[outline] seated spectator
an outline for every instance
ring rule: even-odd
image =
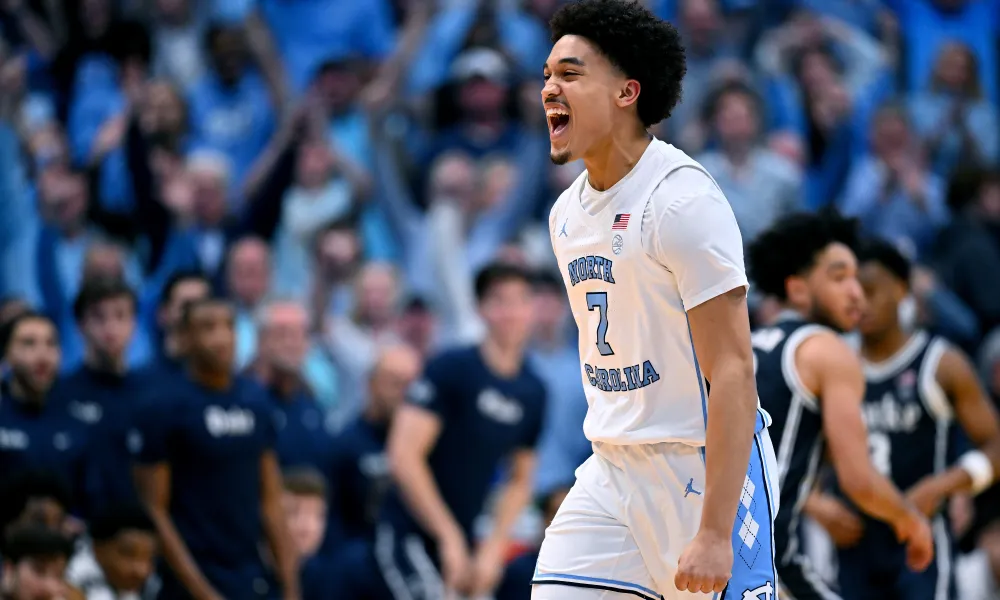
[[[698,160],[716,180],[723,191],[733,210],[745,242],[753,239],[778,218],[797,209],[802,201],[802,177],[796,166],[761,144],[760,100],[751,89],[741,84],[730,84],[717,92],[711,103],[712,119],[720,150],[701,155]]]
[[[288,545],[281,505],[280,471],[274,452],[274,430],[266,400],[257,384],[233,375],[234,338],[232,306],[215,298],[188,303],[182,314],[180,326],[188,374],[152,388],[137,416],[135,429],[129,433],[129,447],[136,459],[135,476],[137,489],[163,542],[165,560],[158,572],[163,582],[159,596],[161,600],[190,597],[231,598],[268,597],[280,589],[291,598],[298,595],[298,566]],[[266,539],[275,554],[274,575],[262,559],[257,545]]]
[[[153,575],[158,549],[158,541],[155,526],[144,510],[136,505],[116,507],[108,503],[101,513],[90,521],[88,542],[78,549],[68,564],[66,578],[69,583],[82,591],[87,600],[138,600],[152,597]]]
[[[378,347],[382,344],[397,341],[396,321],[399,314],[399,284],[395,267],[386,263],[366,263],[360,270],[355,279],[354,294],[354,308],[349,316],[332,316],[327,319],[326,335],[327,347],[338,368],[340,388],[338,413],[346,416],[356,414],[361,410],[366,378],[376,361]]]
[[[959,164],[965,167],[978,166],[986,167],[994,165],[1000,155],[1000,124],[995,106],[984,97],[976,56],[969,47],[953,41],[942,46],[927,90],[913,95],[909,104],[909,111],[915,133],[921,138],[933,171],[939,176],[948,177]]]
[[[244,368],[253,357],[257,349],[257,331],[254,317],[256,310],[270,290],[272,275],[271,251],[267,243],[257,237],[244,237],[234,242],[229,246],[225,263],[225,282],[227,295],[234,302],[236,310],[236,335],[237,343],[236,368]]]
[[[79,524],[68,517],[73,501],[72,491],[63,478],[56,472],[48,470],[32,470],[6,476],[0,494],[0,536],[10,528],[28,524],[42,526],[69,535],[79,533],[73,529]]]
[[[389,428],[398,408],[403,402],[406,392],[421,372],[421,359],[410,347],[396,344],[382,349],[370,374],[367,387],[368,393],[362,414],[347,424],[334,441],[332,467],[330,482],[334,491],[331,512],[345,538],[374,543],[376,522],[384,495],[391,484],[388,461],[384,451]]]
[[[314,353],[310,356],[309,316],[304,306],[294,301],[266,301],[255,314],[258,337],[257,355],[248,367],[248,374],[264,386],[273,416],[276,432],[275,451],[282,468],[308,467],[327,473],[330,466],[330,450],[334,438],[331,421],[313,395],[308,379],[308,359],[322,360]],[[318,364],[311,365],[321,369],[329,364]]]
[[[859,218],[864,233],[889,240],[906,249],[907,253],[921,257],[926,253],[938,230],[947,221],[948,215],[942,181],[929,172],[921,156],[906,113],[900,105],[890,104],[879,109],[872,123],[872,153],[856,161],[849,175],[837,207],[846,215]]]
[[[70,541],[60,533],[41,526],[27,525],[8,532],[2,544],[4,558],[0,580],[0,593],[5,600],[58,600],[82,598],[78,590],[70,588],[65,581],[65,571],[73,549]]]
[[[54,323],[46,317],[35,313],[27,313],[16,318],[8,324],[0,335],[0,348],[10,372],[0,383],[3,400],[0,404],[0,428],[4,441],[0,446],[0,472],[6,478],[26,470],[47,469],[59,474],[77,495],[84,489],[87,443],[86,432],[82,424],[70,415],[65,404],[68,398],[58,397],[52,392],[60,362],[59,338]]]
[[[336,579],[333,573],[335,565],[318,553],[327,530],[328,512],[328,487],[321,473],[308,467],[289,471],[283,476],[284,490],[282,496],[282,504],[294,552],[300,566],[302,594],[304,600],[320,600],[328,596]]]

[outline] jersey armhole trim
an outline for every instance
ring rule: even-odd
[[[937,380],[937,373],[941,359],[949,347],[946,341],[940,338],[934,338],[928,345],[927,351],[919,367],[918,384],[925,407],[931,416],[939,420],[949,422],[953,419],[953,410],[947,395]]]
[[[814,335],[828,331],[825,327],[817,325],[805,325],[793,332],[786,341],[782,351],[781,363],[783,376],[786,384],[793,393],[801,397],[805,406],[814,412],[819,413],[819,401],[815,394],[805,386],[799,375],[796,362],[796,351],[801,344]]]

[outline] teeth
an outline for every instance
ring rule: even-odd
[[[554,108],[547,108],[546,111],[546,115],[551,117],[552,116],[569,116],[568,112],[562,109]]]

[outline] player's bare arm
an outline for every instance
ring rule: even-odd
[[[831,458],[840,486],[848,497],[864,512],[891,525],[900,540],[908,545],[908,560],[912,569],[925,570],[933,557],[933,539],[928,521],[910,505],[892,483],[876,471],[871,462],[868,449],[867,430],[863,420],[861,405],[864,396],[865,382],[859,359],[843,340],[831,332],[815,335],[803,342],[796,352],[796,365],[806,387],[821,399],[823,426]]]
[[[469,583],[469,553],[461,528],[442,498],[427,460],[436,443],[442,428],[441,419],[432,412],[413,405],[406,404],[400,407],[392,423],[387,442],[387,454],[392,475],[413,515],[427,532],[436,539],[440,547],[443,579],[446,587],[450,589],[465,592]]]
[[[475,579],[472,594],[476,597],[490,595],[500,580],[506,558],[505,554],[511,529],[519,516],[532,498],[532,479],[535,467],[535,452],[530,449],[521,449],[513,455],[507,481],[500,491],[494,512],[493,527],[489,537],[476,549],[474,563]]]
[[[1000,473],[1000,422],[996,410],[983,389],[969,360],[958,349],[948,348],[942,356],[938,365],[936,376],[938,382],[952,404],[956,419],[976,448],[959,458],[956,465],[939,474],[929,476],[908,491],[907,495],[914,504],[929,517],[936,514],[945,500],[956,493],[965,492],[979,493],[993,483],[996,473]]]
[[[722,592],[728,582],[733,559],[731,536],[753,441],[757,407],[757,399],[745,288],[741,286],[693,308],[688,314],[696,356],[706,378],[711,384],[708,406],[705,497],[700,527],[695,539],[681,557],[675,582],[678,589],[696,592]]]
[[[223,600],[201,572],[172,521],[169,510],[171,494],[171,472],[169,464],[164,462],[151,465],[138,465],[134,467],[133,474],[138,493],[151,519],[155,525],[161,542],[164,556],[171,569],[190,594],[198,600]]]
[[[297,599],[301,597],[299,589],[299,567],[287,529],[286,520],[281,503],[282,486],[280,468],[274,451],[268,451],[261,455],[260,463],[261,483],[261,513],[264,530],[276,564],[285,600]]]

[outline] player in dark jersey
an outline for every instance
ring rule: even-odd
[[[856,277],[857,265],[853,249],[857,239],[855,224],[832,213],[820,214],[795,214],[782,219],[750,245],[748,257],[751,276],[760,290],[781,300],[785,310],[776,325],[756,331],[752,336],[758,391],[762,407],[772,416],[771,434],[776,443],[781,507],[775,521],[775,542],[778,577],[786,596],[797,600],[838,598],[815,574],[798,545],[801,510],[813,485],[825,445],[849,498],[870,515],[890,524],[898,539],[908,546],[908,564],[920,571],[932,560],[933,546],[928,520],[870,463],[861,405],[865,384],[858,357],[837,334],[854,328],[861,316],[863,295]]]
[[[876,469],[904,491],[912,503],[933,520],[936,560],[926,571],[916,574],[907,568],[904,553],[890,527],[862,515],[863,532],[859,540],[839,550],[840,584],[844,597],[853,600],[947,600],[955,598],[952,543],[947,522],[939,510],[946,499],[958,492],[980,492],[990,485],[1000,468],[1000,422],[966,357],[944,340],[920,330],[911,333],[899,322],[900,305],[909,294],[910,264],[892,245],[877,240],[866,245],[859,257],[859,278],[867,300],[860,326],[863,341],[861,352],[867,387],[863,406],[872,462]],[[837,522],[854,518],[835,509],[829,498],[811,498],[807,512],[836,535]],[[960,456],[954,466],[948,467],[953,421],[963,428],[973,445],[983,450],[973,449]],[[828,510],[815,510],[819,499]]]

